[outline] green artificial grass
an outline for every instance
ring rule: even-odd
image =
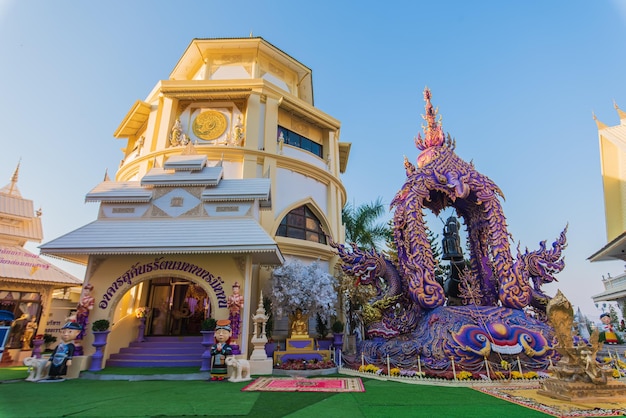
[[[25,366],[17,366],[13,367],[0,367],[0,382],[5,380],[24,379],[28,376],[27,367]]]
[[[22,380],[27,376],[26,367],[0,368],[0,417],[7,418],[72,416],[77,417],[178,417],[182,416],[231,417],[324,417],[432,417],[543,417],[547,415],[499,399],[468,388],[418,385],[372,379],[362,378],[366,392],[350,393],[298,392],[241,392],[242,388],[251,382],[165,381],[116,381],[76,379],[55,383],[35,383]],[[176,368],[168,371],[178,373],[184,369]],[[128,369],[117,369],[125,374]],[[114,368],[107,368],[111,374]]]

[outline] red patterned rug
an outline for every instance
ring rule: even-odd
[[[242,391],[272,391],[295,392],[364,392],[365,390],[360,378],[346,378],[342,377],[322,378],[288,378],[266,377],[260,377],[242,389]]]
[[[567,418],[574,417],[593,417],[616,416],[626,415],[626,404],[618,402],[593,403],[571,402],[556,399],[546,396],[538,394],[539,385],[500,387],[476,387],[475,389],[490,395],[557,417]]]

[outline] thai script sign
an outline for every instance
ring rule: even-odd
[[[220,276],[216,277],[211,273],[201,267],[191,263],[183,261],[169,260],[160,257],[144,264],[136,263],[129,268],[124,274],[113,280],[103,295],[99,303],[100,309],[106,309],[116,292],[124,287],[128,287],[132,286],[132,280],[144,274],[151,273],[157,271],[176,271],[188,273],[200,278],[211,286],[218,300],[218,308],[227,308],[227,299],[222,286],[224,282]]]
[[[36,255],[21,251],[18,251],[4,248],[0,248],[0,264],[8,264],[20,266],[30,267],[36,269],[40,268],[46,270],[51,267],[47,264],[46,264]]]

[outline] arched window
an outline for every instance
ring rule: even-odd
[[[277,236],[280,236],[316,242],[326,244],[326,237],[322,230],[320,221],[307,206],[301,206],[289,212],[282,220],[277,231]]]

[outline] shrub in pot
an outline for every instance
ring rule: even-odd
[[[335,334],[339,334],[343,333],[344,329],[344,325],[341,321],[337,320],[335,320],[332,325],[331,328],[333,333]]]
[[[92,331],[97,332],[101,332],[106,331],[108,330],[110,326],[110,322],[109,321],[105,319],[100,319],[102,320],[97,320],[93,322],[92,327]]]
[[[216,319],[212,318],[208,318],[204,320],[203,320],[201,324],[201,331],[215,331],[217,322]]]

